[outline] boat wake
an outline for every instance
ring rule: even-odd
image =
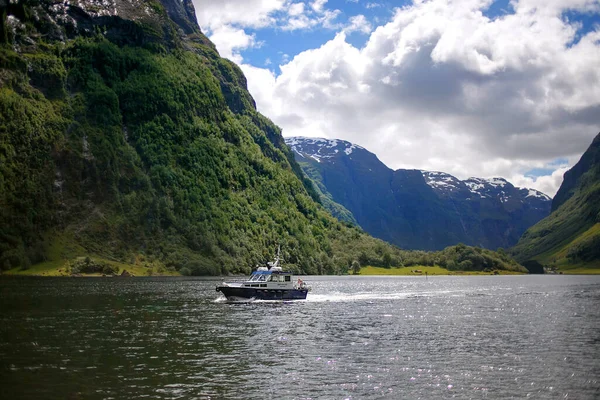
[[[307,298],[306,302],[338,302],[361,301],[390,300],[397,300],[424,297],[432,297],[451,294],[454,291],[437,291],[433,292],[403,292],[381,293],[364,292],[362,293],[341,293],[319,294],[312,294]]]
[[[324,294],[311,293],[305,300],[300,300],[300,302],[316,303],[329,302],[350,302],[390,300],[396,300],[437,297],[441,296],[448,297],[458,297],[478,295],[483,296],[488,295],[485,293],[472,293],[471,291],[457,290],[438,290],[440,291],[389,292],[391,293],[371,292],[347,293],[335,292]],[[253,298],[249,299],[241,298],[237,300],[228,300],[222,296],[214,300],[215,303],[241,304],[246,303],[264,303],[266,304],[277,303],[298,302],[298,300],[291,301],[287,300],[266,300]]]
[[[338,302],[361,301],[377,300],[394,299],[401,299],[406,298],[410,296],[410,294],[404,293],[390,293],[386,294],[376,293],[356,293],[352,294],[346,293],[332,293],[330,294],[313,294],[307,298],[307,302]]]
[[[252,303],[258,301],[255,297],[247,298],[232,298],[228,299],[224,297],[218,297],[212,302],[217,303],[240,304],[247,303]]]

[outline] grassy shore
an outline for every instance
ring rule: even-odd
[[[600,275],[600,269],[579,268],[575,268],[573,269],[561,270],[562,274],[571,275]]]
[[[360,275],[379,275],[398,276],[402,275],[407,276],[423,276],[426,274],[430,276],[435,275],[489,275],[494,274],[493,272],[473,271],[452,271],[436,266],[416,266],[397,268],[386,268],[368,266],[361,268]],[[498,270],[498,274],[503,275],[522,275],[522,273],[502,270]]]
[[[491,275],[495,272],[471,271],[450,271],[438,266],[416,266],[397,268],[386,268],[367,266],[360,269],[360,275],[400,276],[449,275]],[[48,261],[34,265],[27,269],[15,268],[2,273],[8,275],[33,276],[71,276],[70,265],[82,256],[70,260],[61,259]],[[99,257],[92,257],[95,261],[104,262],[118,268],[118,274],[125,270],[135,276],[180,276],[179,272],[168,270],[158,263],[136,259],[136,264],[130,264],[117,262]],[[574,274],[582,275],[591,274],[595,275],[600,274],[600,268],[594,268],[575,266],[572,268],[561,268],[558,272],[571,275]],[[522,275],[522,273],[502,270],[498,270],[496,274],[503,275]],[[82,276],[102,276],[102,274],[82,274]]]
[[[64,232],[59,234],[48,234],[45,241],[47,248],[48,260],[44,262],[35,264],[26,269],[15,268],[1,273],[8,275],[33,276],[72,276],[72,266],[78,262],[88,257],[96,262],[108,264],[119,269],[117,274],[121,274],[125,270],[129,273],[135,276],[179,276],[179,272],[170,270],[160,263],[152,258],[141,255],[131,255],[131,263],[125,263],[94,254],[90,254],[84,247],[78,245],[71,232]],[[102,276],[101,272],[92,274],[82,274],[82,276]]]
[[[46,276],[50,277],[65,276],[71,276],[71,271],[70,269],[71,261],[67,260],[53,260],[34,265],[27,269],[15,268],[2,273],[8,275],[31,276]],[[180,276],[178,272],[169,270],[161,266],[152,263],[138,264],[129,264],[121,263],[97,257],[91,257],[96,261],[104,262],[114,267],[118,267],[118,271],[117,275],[125,271],[135,276]],[[101,272],[92,274],[81,274],[81,276],[102,276]]]
[[[578,265],[572,265],[570,266],[562,266],[558,268],[557,272],[559,273],[571,275],[596,275],[600,274],[600,267],[593,267]]]

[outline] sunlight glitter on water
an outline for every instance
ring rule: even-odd
[[[600,351],[600,278],[588,277],[430,277],[427,281],[421,278],[339,277],[306,277],[313,287],[306,301],[258,301],[232,305],[213,289],[219,281],[207,279],[58,280],[52,285],[37,280],[0,281],[3,305],[0,311],[0,359],[11,368],[1,369],[3,397],[12,398],[156,398],[160,399],[193,398],[295,399],[306,398],[359,399],[436,398],[524,398],[593,398],[600,392],[598,355]]]
[[[459,294],[459,291],[439,291],[435,292],[430,292],[410,293],[403,292],[381,293],[371,293],[367,292],[361,293],[342,293],[320,294],[309,294],[306,301],[313,302],[346,302],[372,300],[397,300],[411,298],[425,297],[442,296],[450,294]]]

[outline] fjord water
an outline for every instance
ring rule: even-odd
[[[0,278],[0,398],[101,399],[139,398],[162,399],[194,398],[271,399],[492,398],[562,398],[587,399],[600,398],[600,276],[583,276],[357,277],[306,277],[313,288],[307,301],[228,304],[213,290],[218,280],[185,278],[55,278]]]

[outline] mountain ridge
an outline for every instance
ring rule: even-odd
[[[405,248],[433,250],[461,242],[489,248],[508,247],[514,245],[525,229],[550,213],[550,197],[534,189],[516,188],[503,178],[482,179],[474,177],[462,180],[443,172],[402,169],[394,171],[383,164],[375,155],[362,147],[343,140],[302,137],[287,137],[286,141],[305,170],[312,169],[311,175],[316,185],[321,187],[331,199],[350,211],[357,221],[367,232]],[[374,202],[369,194],[378,197]],[[314,173],[315,169],[321,172],[320,176]]]
[[[356,149],[367,151],[364,147],[341,139],[332,139],[297,136],[284,138],[287,145],[298,155],[304,158],[308,157],[312,158],[318,162],[322,159],[328,159],[333,157],[333,154],[320,154],[320,149],[334,148],[334,154],[336,154],[341,150],[336,148],[340,144],[344,146],[343,153],[349,156]],[[499,177],[485,178],[471,177],[461,180],[445,172],[439,171],[420,170],[414,169],[422,172],[429,186],[435,187],[444,186],[452,186],[444,183],[445,178],[449,178],[452,181],[465,183],[469,188],[471,192],[483,195],[477,191],[479,184],[489,185],[494,187],[503,186],[509,182],[505,178]],[[302,150],[302,143],[309,143],[313,144],[318,143],[323,143],[318,152],[314,154],[309,154]],[[528,196],[539,197],[548,200],[552,200],[551,197],[535,189],[530,188],[514,187],[520,190],[528,190]],[[383,164],[374,153],[369,152],[380,162]],[[435,180],[436,176],[441,177],[442,180]]]
[[[568,271],[578,270],[582,273],[586,273],[591,268],[595,268],[600,271],[600,132],[595,138],[576,164],[564,174],[564,180],[553,201],[551,214],[528,229],[511,251],[517,259],[540,270],[542,266]]]

